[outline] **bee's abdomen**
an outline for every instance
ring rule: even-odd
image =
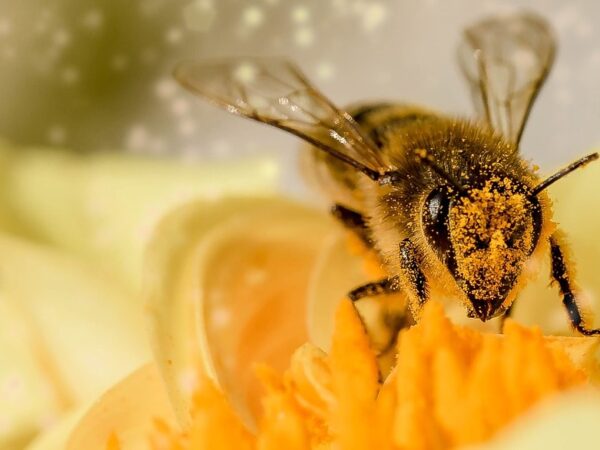
[[[403,129],[429,121],[437,119],[438,115],[423,108],[412,105],[406,104],[374,103],[376,104],[363,105],[349,111],[353,117],[378,148],[384,150],[387,143],[387,135],[402,132]]]

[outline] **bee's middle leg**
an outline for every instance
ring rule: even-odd
[[[394,276],[361,285],[349,292],[348,297],[354,302],[366,297],[395,294],[407,290],[413,291],[403,293],[415,296],[418,300],[419,306],[422,306],[428,299],[427,282],[425,276],[421,270],[414,246],[409,239],[405,239],[400,244],[399,252],[401,269],[403,272],[404,283],[401,282],[400,276]],[[386,353],[394,344],[397,336],[397,332],[402,328],[406,326],[406,321],[405,317],[396,318],[388,316],[387,320],[391,329],[391,338],[389,342],[380,353]]]

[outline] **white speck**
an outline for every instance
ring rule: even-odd
[[[165,35],[165,39],[169,44],[174,45],[175,45],[181,42],[183,38],[183,33],[181,29],[174,27],[168,30]]]
[[[235,356],[227,354],[224,356],[222,356],[222,361],[223,367],[230,371],[234,369],[235,369],[236,364],[236,360]]]
[[[148,133],[145,127],[139,124],[133,126],[129,131],[126,139],[125,146],[127,149],[134,150],[140,150],[144,148],[147,144],[149,138]]]
[[[181,156],[183,162],[188,163],[194,163],[202,159],[201,152],[196,146],[191,145],[183,147],[179,152],[180,157]]]
[[[216,17],[217,12],[212,1],[210,0],[197,0],[183,8],[183,14],[186,25],[191,30],[203,32],[208,31],[212,26]]]
[[[245,283],[250,286],[254,286],[263,283],[267,279],[267,275],[266,271],[262,269],[256,268],[249,270],[245,273],[244,280]]]
[[[594,31],[594,28],[592,24],[587,20],[580,20],[577,24],[575,30],[576,35],[580,38],[587,38],[593,35]]]
[[[362,14],[362,18],[363,28],[367,31],[373,31],[382,24],[386,16],[386,9],[384,5],[380,3],[370,3],[366,5]]]
[[[332,0],[332,4],[334,9],[336,9],[338,13],[346,13],[348,10],[347,0]]]
[[[553,19],[553,24],[560,34],[567,31],[572,27],[576,25],[581,19],[581,13],[578,7],[575,5],[565,2],[559,10],[554,14]]]
[[[178,91],[178,86],[172,79],[168,78],[162,78],[155,84],[154,91],[155,93],[160,99],[165,100],[172,98],[174,94]]]
[[[261,110],[265,110],[269,108],[271,104],[269,99],[259,94],[260,95],[249,95],[248,101],[253,107],[255,109],[259,111]]]
[[[70,33],[66,30],[64,29],[60,29],[55,32],[52,38],[52,41],[54,45],[60,48],[63,48],[70,44],[72,38]]]
[[[179,117],[186,115],[189,111],[190,107],[190,105],[188,101],[182,98],[177,98],[171,102],[171,110],[173,114]]]
[[[255,80],[257,73],[257,68],[253,65],[249,63],[241,63],[234,71],[233,76],[235,80],[244,83],[249,83]]]
[[[588,60],[588,64],[592,70],[596,69],[600,67],[600,49],[597,49],[592,52]]]
[[[230,143],[225,140],[221,139],[213,142],[209,150],[212,155],[219,157],[224,157],[230,155],[232,151]]]
[[[308,8],[307,7],[302,5],[298,5],[292,9],[291,14],[292,20],[296,23],[301,24],[305,23],[309,20],[310,16],[310,12]]]
[[[308,27],[302,27],[297,30],[294,34],[294,40],[297,45],[301,47],[307,47],[311,45],[314,41],[315,36],[313,30]]]
[[[103,26],[104,22],[104,16],[102,12],[98,9],[92,9],[85,13],[82,18],[81,22],[83,27],[91,31],[95,31],[99,29]]]
[[[49,25],[45,19],[41,19],[37,20],[33,28],[34,32],[37,34],[42,35],[46,33],[49,29]]]
[[[332,79],[335,74],[335,69],[334,67],[331,63],[327,62],[322,62],[320,63],[319,63],[316,69],[316,73],[318,78],[324,81],[327,81]]]
[[[573,102],[573,96],[571,92],[568,88],[560,88],[555,91],[555,97],[556,103],[560,106],[567,106],[572,104]]]
[[[158,59],[158,55],[156,50],[152,48],[144,48],[140,54],[140,61],[145,64],[150,64],[154,63]]]
[[[9,430],[14,429],[12,425],[12,423],[11,419],[7,416],[3,414],[0,418],[0,434],[4,435],[8,435]]]
[[[387,70],[378,70],[374,75],[374,81],[375,83],[384,85],[392,81],[392,72]]]
[[[210,321],[213,326],[217,328],[222,328],[228,325],[231,321],[231,312],[228,308],[222,307],[217,307],[212,310],[210,316]]]
[[[0,20],[0,37],[4,37],[8,36],[11,32],[12,30],[12,25],[10,21],[5,18]]]
[[[46,412],[46,413],[42,415],[39,419],[38,427],[39,427],[41,431],[46,431],[57,423],[59,418],[57,414],[53,412]]]
[[[3,381],[2,386],[2,396],[6,399],[15,400],[22,396],[24,389],[24,383],[22,379],[17,375],[11,375],[6,377]]]
[[[554,70],[553,74],[556,81],[563,84],[569,83],[572,78],[573,73],[571,69],[565,64],[558,64]]]
[[[148,141],[147,147],[148,153],[152,154],[157,155],[161,154],[165,152],[167,148],[166,144],[164,140],[159,138],[153,138]]]
[[[184,136],[190,136],[195,132],[197,128],[195,119],[187,118],[182,120],[181,120],[178,127],[180,134]]]
[[[529,51],[521,49],[517,49],[514,53],[515,62],[521,67],[525,70],[531,70],[535,66],[537,61],[534,55]]]
[[[276,162],[272,161],[265,161],[260,167],[260,171],[262,175],[268,178],[273,178],[279,175],[280,171],[280,168]]]
[[[261,8],[254,6],[250,6],[243,11],[242,20],[245,25],[251,28],[255,28],[262,24],[264,20],[264,14]]]
[[[14,47],[10,46],[6,46],[2,51],[2,55],[5,59],[9,60],[13,59],[16,55],[16,51]]]
[[[128,67],[129,63],[129,59],[127,56],[123,55],[116,55],[112,58],[111,62],[111,66],[113,70],[118,71],[122,71]]]
[[[178,379],[180,387],[184,393],[192,395],[196,389],[198,385],[197,371],[192,368],[188,368],[180,372]]]
[[[64,83],[68,85],[72,85],[76,83],[80,80],[80,73],[78,69],[74,67],[70,66],[71,67],[66,67],[61,73],[61,78]]]
[[[47,138],[50,143],[54,145],[60,145],[65,143],[66,139],[66,131],[64,127],[59,125],[53,125],[48,129],[47,134]]]

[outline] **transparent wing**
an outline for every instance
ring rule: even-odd
[[[296,66],[283,59],[242,58],[233,60],[217,62],[187,61],[180,63],[176,68],[174,74],[176,79],[189,90],[205,98],[232,113],[272,125],[296,135],[375,179],[391,168],[386,166],[379,151],[369,138],[362,133],[359,127],[349,114],[338,109],[314,87],[308,81]]]
[[[541,18],[532,14],[522,13],[517,15],[491,18],[480,22],[465,30],[459,49],[459,62],[469,84],[478,114],[491,126],[517,145],[518,144],[531,107],[551,67],[554,58],[555,48],[553,34],[548,24]]]

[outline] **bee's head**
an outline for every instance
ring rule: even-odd
[[[423,212],[423,227],[429,244],[449,269],[458,285],[465,294],[470,304],[470,315],[485,321],[503,312],[507,306],[505,300],[516,283],[525,262],[536,246],[541,225],[541,211],[536,197],[528,195],[527,189],[508,178],[490,177],[480,186],[466,189],[460,192],[446,186],[433,190],[426,199]]]

